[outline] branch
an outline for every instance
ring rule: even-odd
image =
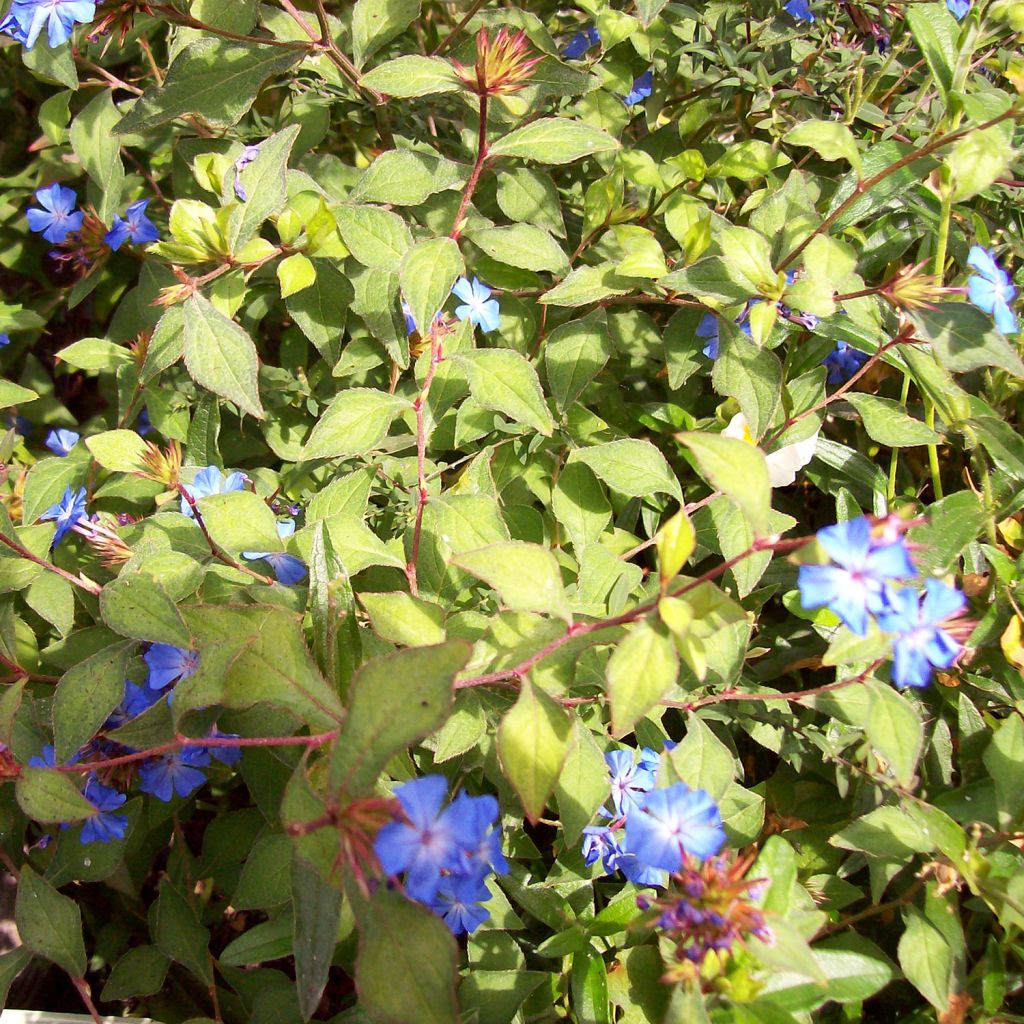
[[[0,533],[0,542],[8,547],[22,557],[60,576],[76,586],[94,595],[99,595],[103,586],[81,574],[77,576],[36,555],[14,540]]]

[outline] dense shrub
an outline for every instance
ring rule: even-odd
[[[8,426],[0,444],[0,862],[17,883],[19,946],[0,956],[0,993],[12,1004],[220,1022],[384,1021],[421,1024],[1008,1020],[1024,986],[1024,703],[1022,365],[1012,275],[1023,261],[1020,140],[1024,3],[1002,0],[830,4],[815,0],[498,5],[411,0],[150,0],[11,0],[3,20],[2,399]]]

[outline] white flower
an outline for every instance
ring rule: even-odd
[[[770,484],[774,488],[788,486],[794,482],[797,472],[809,463],[814,456],[819,430],[808,438],[766,454],[766,463],[768,468]],[[756,443],[752,435],[745,415],[741,412],[734,416],[721,435],[744,441],[752,445]]]

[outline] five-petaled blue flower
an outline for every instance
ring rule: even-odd
[[[407,872],[406,891],[420,902],[430,903],[436,895],[444,872],[458,872],[462,863],[462,849],[466,822],[449,806],[442,809],[448,790],[447,780],[438,774],[410,780],[394,790],[407,820],[386,823],[375,837],[374,848],[383,871],[388,877]]]
[[[158,690],[163,689],[175,682],[189,677],[196,671],[199,665],[200,656],[198,652],[180,648],[166,644],[154,643],[146,653],[144,659],[149,669],[148,688]]]
[[[726,841],[719,810],[711,795],[701,789],[691,789],[682,781],[668,787],[652,791],[645,796],[641,805],[628,812],[625,829],[625,849],[645,867],[674,872],[682,865],[684,853],[702,860],[717,853]]]
[[[65,458],[80,440],[80,435],[73,431],[65,429],[52,429],[46,437],[44,444],[53,454]]]
[[[977,275],[972,275],[968,281],[968,291],[970,302],[983,311],[993,315],[996,326],[1004,334],[1014,334],[1017,330],[1017,319],[1009,305],[1017,294],[1008,273],[996,264],[993,254],[980,246],[975,245],[970,249],[967,264],[977,271]]]
[[[464,276],[456,282],[451,292],[464,302],[455,308],[455,315],[462,321],[469,319],[473,324],[481,327],[484,332],[496,330],[500,325],[499,301],[490,298],[492,291],[475,276],[471,284]]]
[[[971,6],[971,0],[947,0],[947,7],[957,20],[962,20],[970,10]]]
[[[833,350],[822,360],[822,364],[828,369],[827,381],[831,384],[836,384],[844,382],[860,369],[869,357],[865,354],[849,346],[847,342],[839,340]]]
[[[458,874],[443,878],[433,898],[427,904],[430,910],[440,916],[453,934],[471,933],[489,917],[489,911],[481,905],[490,899],[490,894],[482,877],[472,874]]]
[[[83,211],[74,211],[78,196],[73,189],[63,187],[59,183],[55,183],[48,188],[41,188],[36,191],[35,198],[42,208],[28,208],[27,215],[30,231],[41,233],[44,239],[56,244],[62,243],[68,235],[81,229],[84,216]]]
[[[84,24],[92,21],[95,15],[96,3],[92,0],[13,0],[8,14],[0,28],[31,49],[45,26],[49,45],[56,47],[68,41],[76,23]]]
[[[871,525],[864,516],[823,529],[816,536],[835,565],[802,565],[799,570],[798,585],[802,606],[809,609],[827,607],[858,635],[866,635],[870,614],[878,614],[888,606],[890,581],[915,576],[915,569],[902,539],[889,543],[877,543],[872,535]]]
[[[181,486],[194,501],[213,495],[243,490],[245,486],[246,478],[242,473],[236,471],[225,476],[217,466],[208,466],[196,474],[191,484]],[[182,495],[181,502],[181,513],[191,518],[193,514],[191,507],[187,499]]]
[[[620,749],[604,754],[611,778],[611,795],[614,812],[614,817],[621,817],[639,804],[645,794],[654,788],[656,780],[655,774],[656,770],[652,770],[642,762],[636,763],[634,759],[636,751],[630,749]]]
[[[190,747],[184,750],[160,756],[142,764],[139,770],[140,790],[151,795],[164,802],[169,802],[175,793],[181,797],[187,797],[204,784],[207,778],[199,769],[210,765],[210,754],[202,747]]]
[[[83,824],[80,835],[80,843],[85,844],[124,839],[129,819],[125,815],[112,813],[122,806],[127,800],[125,795],[100,783],[94,775],[90,775],[81,794],[94,806],[96,813]]]
[[[115,214],[113,225],[104,237],[105,243],[116,252],[126,241],[139,246],[160,240],[159,234],[156,228],[146,215],[145,211],[149,203],[149,199],[141,199],[127,207],[124,219]]]
[[[303,562],[295,556],[282,552],[245,551],[241,553],[247,560],[256,560],[261,559],[267,561],[273,570],[278,582],[287,586],[293,585],[305,578],[307,571]],[[293,535],[295,530],[295,524],[293,520],[287,520],[276,523],[279,537],[283,540]]]
[[[940,626],[964,610],[967,601],[961,592],[936,579],[929,578],[925,582],[924,596],[912,588],[904,588],[891,595],[889,607],[878,615],[878,622],[883,630],[894,634],[892,679],[899,686],[924,687],[930,682],[933,668],[948,668],[954,663],[963,648]]]
[[[72,528],[77,523],[85,517],[86,493],[85,488],[79,488],[75,493],[69,484],[61,500],[52,506],[38,518],[44,521],[55,521],[57,525],[52,543],[54,548]]]
[[[597,27],[590,26],[585,29],[577,32],[563,50],[563,55],[566,59],[575,60],[582,58],[591,47],[601,43],[601,37]]]
[[[806,21],[810,23],[814,23],[815,17],[810,8],[808,0],[788,0],[784,5],[785,11],[791,16],[796,19]]]
[[[624,101],[627,106],[637,105],[642,103],[651,96],[653,89],[653,72],[648,70],[635,79],[631,91],[624,97]]]

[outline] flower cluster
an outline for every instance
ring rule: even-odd
[[[717,853],[726,841],[718,806],[705,790],[689,788],[683,781],[661,789],[656,789],[659,760],[658,752],[644,747],[638,754],[627,748],[605,754],[611,780],[612,810],[602,809],[601,814],[611,820],[609,824],[585,827],[582,851],[586,865],[591,866],[600,858],[607,873],[618,871],[636,885],[657,886],[666,884],[668,874],[680,870],[687,856],[701,860]]]
[[[374,850],[383,873],[391,879],[405,872],[405,893],[442,918],[454,934],[474,931],[490,914],[482,904],[491,899],[485,880],[491,872],[507,873],[508,865],[501,849],[501,831],[495,825],[498,815],[498,803],[491,794],[476,797],[460,792],[444,807],[449,784],[442,775],[428,775],[403,784],[394,791],[401,813],[380,829],[374,841]]]
[[[124,218],[116,214],[109,231],[92,210],[77,210],[77,192],[54,182],[51,186],[38,189],[34,195],[39,207],[30,207],[26,214],[30,230],[39,234],[65,251],[54,250],[50,253],[55,259],[71,261],[86,271],[106,254],[106,250],[117,251],[126,243],[145,245],[159,240],[159,232],[146,215],[149,199],[138,200],[127,207]]]
[[[512,94],[526,87],[542,57],[528,57],[529,44],[525,31],[510,33],[506,27],[501,27],[492,39],[485,28],[481,28],[476,36],[477,59],[473,66],[467,67],[453,59],[452,64],[456,74],[468,89],[480,96]]]
[[[959,591],[935,578],[924,580],[924,593],[912,586],[893,586],[911,581],[918,575],[903,537],[893,537],[883,528],[876,532],[865,516],[819,530],[817,540],[831,559],[831,564],[800,566],[798,584],[801,602],[806,609],[829,608],[855,635],[866,636],[871,621],[893,636],[893,681],[899,686],[925,687],[931,678],[933,668],[950,668],[963,648],[943,626],[966,608],[966,598]]]
[[[655,899],[638,897],[638,906],[647,913],[647,921],[662,931],[674,945],[678,966],[669,970],[667,980],[682,980],[693,975],[710,956],[716,956],[721,963],[736,945],[750,936],[770,944],[773,937],[765,921],[763,912],[752,902],[759,897],[763,880],[749,880],[744,877],[750,865],[749,858],[733,860],[722,854],[701,860],[687,855],[679,870],[673,874],[666,890]]]

